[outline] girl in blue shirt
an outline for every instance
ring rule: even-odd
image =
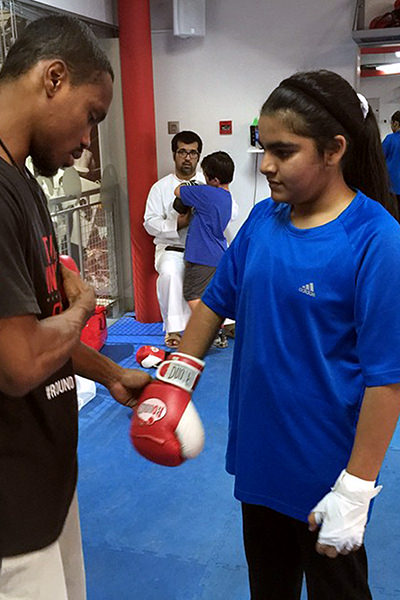
[[[252,600],[299,600],[305,573],[309,600],[371,600],[367,577],[367,563],[363,540],[371,500],[381,489],[375,483],[400,412],[400,310],[400,228],[397,222],[376,120],[368,104],[340,75],[327,71],[299,73],[283,81],[263,104],[259,121],[259,136],[264,152],[261,169],[271,188],[271,197],[257,204],[222,259],[213,278],[186,328],[179,352],[198,357],[204,356],[225,316],[236,320],[236,335],[229,403],[229,431],[226,469],[235,476],[235,495],[242,503],[244,540]]]

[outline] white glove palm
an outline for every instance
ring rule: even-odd
[[[332,546],[339,552],[345,553],[357,549],[362,545],[370,501],[380,492],[382,486],[375,487],[375,482],[361,479],[350,474],[344,469],[332,488],[312,510],[317,524],[322,524],[319,532],[318,543],[322,545]]]

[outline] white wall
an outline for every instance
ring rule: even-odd
[[[192,129],[200,134],[205,144],[203,155],[221,149],[230,153],[236,164],[236,176],[231,190],[240,206],[239,218],[234,230],[243,222],[252,206],[254,197],[258,200],[268,195],[268,187],[264,178],[255,174],[256,156],[246,153],[249,146],[249,125],[258,114],[261,105],[271,91],[282,79],[298,70],[325,68],[336,70],[354,84],[357,48],[351,37],[354,4],[353,0],[304,0],[297,2],[285,0],[207,0],[206,33],[204,38],[181,39],[173,36],[170,30],[172,26],[172,0],[150,0],[153,33],[152,38],[155,91],[158,162],[159,177],[172,169],[170,146],[171,135],[167,134],[167,120],[180,121],[180,129]],[[219,136],[218,121],[227,119],[233,120],[233,136]]]
[[[64,10],[109,24],[116,25],[117,23],[117,17],[116,0],[40,0],[40,4],[44,4]]]

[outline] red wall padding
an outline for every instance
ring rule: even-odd
[[[154,245],[152,239],[143,229],[143,217],[148,191],[157,178],[156,146],[151,36],[149,0],[118,0],[119,20],[120,52],[124,119],[130,216],[132,261],[135,308],[136,318],[142,322],[153,322],[161,320],[155,287],[156,275],[153,264],[154,258]]]

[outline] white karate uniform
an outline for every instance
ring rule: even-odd
[[[155,268],[159,275],[157,281],[157,295],[164,326],[165,332],[179,332],[184,330],[189,319],[191,311],[183,296],[184,252],[187,228],[177,229],[178,214],[173,208],[173,203],[175,198],[174,191],[185,180],[180,180],[175,174],[171,173],[158,181],[152,186],[148,195],[144,217],[144,226],[147,232],[154,237],[155,251]],[[232,199],[232,221],[236,218],[238,211],[237,203]],[[199,172],[194,175],[193,179],[205,184],[203,173]],[[166,250],[167,246],[179,249],[177,250]]]
[[[147,200],[144,218],[144,226],[147,232],[154,237],[155,251],[155,268],[158,273],[157,286],[157,295],[164,326],[165,332],[179,332],[184,330],[191,313],[190,307],[183,297],[184,251],[164,250],[169,246],[184,250],[187,232],[187,228],[177,229],[178,214],[173,208],[173,202],[175,198],[174,189],[183,182],[176,175],[171,173],[155,183],[150,190]],[[204,183],[202,174],[198,173],[193,177]]]
[[[12,557],[3,558],[0,571],[0,600],[86,600],[86,589],[77,498],[75,493],[61,535],[54,543],[40,550]]]

